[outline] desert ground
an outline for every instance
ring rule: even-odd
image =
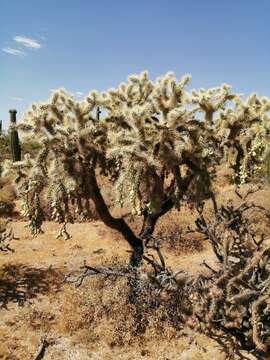
[[[13,252],[1,253],[0,302],[0,331],[1,337],[0,358],[14,360],[43,359],[47,360],[125,359],[154,359],[158,360],[191,359],[257,359],[253,355],[243,351],[236,352],[229,340],[199,333],[188,327],[183,327],[177,330],[162,322],[160,317],[153,316],[149,321],[143,334],[134,335],[132,312],[127,301],[125,279],[117,279],[113,280],[95,276],[87,278],[80,287],[76,288],[75,284],[66,281],[77,274],[84,262],[92,266],[98,266],[104,264],[127,263],[129,254],[128,244],[115,232],[109,229],[99,220],[68,225],[68,230],[72,238],[68,240],[55,238],[59,224],[45,222],[44,233],[33,238],[25,226],[26,222],[19,217],[12,224],[14,235],[20,239],[12,241]],[[195,234],[189,234],[188,238],[178,239],[175,244],[163,244],[163,251],[166,262],[170,267],[183,269],[194,275],[205,270],[202,264],[205,259],[210,266],[215,267],[216,259],[208,242]],[[183,228],[191,223],[195,215],[192,209],[184,208],[180,212],[174,211],[163,217],[157,227],[156,232],[175,230],[180,223]],[[253,195],[255,201],[263,205],[269,204],[270,190],[264,189]],[[219,193],[218,201],[233,195],[233,186],[228,186]],[[46,338],[46,348],[39,352]]]

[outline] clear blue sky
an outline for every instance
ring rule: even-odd
[[[7,124],[9,108],[17,108],[19,118],[31,102],[47,100],[51,89],[63,87],[80,96],[80,92],[85,94],[92,89],[103,90],[115,86],[120,82],[126,80],[128,74],[148,69],[152,79],[170,70],[174,71],[178,78],[186,71],[192,75],[191,88],[216,86],[224,82],[232,84],[235,90],[246,94],[255,91],[262,95],[270,96],[270,0],[107,0],[0,0],[0,118]]]

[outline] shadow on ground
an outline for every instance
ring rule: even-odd
[[[24,305],[25,301],[34,298],[39,294],[45,294],[50,291],[59,292],[63,279],[63,275],[60,271],[48,268],[49,269],[29,267],[21,264],[17,264],[15,265],[5,265],[0,270],[0,307],[7,309],[7,305],[11,302],[16,303],[20,306]]]

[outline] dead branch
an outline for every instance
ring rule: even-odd
[[[125,277],[131,279],[135,279],[136,277],[136,273],[134,269],[133,269],[129,266],[119,271],[113,269],[109,267],[100,267],[96,268],[88,265],[84,262],[84,266],[81,266],[82,273],[78,276],[72,279],[72,277],[71,279],[72,274],[70,274],[66,276],[64,281],[68,283],[74,283],[76,288],[81,286],[84,280],[88,277],[96,275],[102,275],[106,277],[104,278],[115,277]]]
[[[42,360],[44,357],[46,348],[49,346],[49,342],[47,341],[45,337],[42,337],[40,341],[40,345],[35,356],[34,356],[33,360]]]

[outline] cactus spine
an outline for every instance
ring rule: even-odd
[[[17,111],[15,110],[11,110],[9,111],[10,115],[10,142],[12,158],[13,162],[20,161],[21,161],[21,149],[19,139],[18,132],[15,128],[16,122],[16,115]]]

